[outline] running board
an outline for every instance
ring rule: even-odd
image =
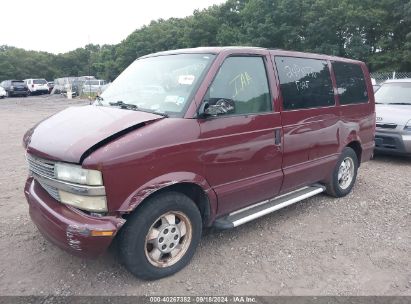
[[[315,185],[304,187],[283,195],[247,207],[231,213],[224,217],[218,219],[214,222],[213,226],[220,229],[228,229],[233,228],[280,209],[325,191],[325,187],[316,183]]]

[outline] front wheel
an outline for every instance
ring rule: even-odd
[[[345,196],[350,193],[355,183],[357,175],[358,167],[358,159],[356,154],[352,148],[345,147],[342,152],[337,162],[332,175],[331,180],[326,186],[327,193],[332,196],[337,197],[341,197]]]
[[[152,197],[147,201],[128,219],[119,236],[119,252],[121,260],[129,271],[139,278],[149,280],[157,279],[174,274],[180,270],[188,264],[194,254],[201,237],[202,223],[202,219],[199,210],[192,200],[183,194],[175,192],[168,192]]]

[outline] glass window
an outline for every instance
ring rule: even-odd
[[[398,82],[387,83],[383,84],[379,90],[375,94],[375,99],[376,103],[388,104],[411,105],[411,82],[402,82],[399,79]]]
[[[272,106],[264,61],[262,57],[230,57],[225,60],[208,91],[205,99],[211,105],[224,101],[230,105],[229,111],[224,114],[232,115],[236,115],[257,113],[268,112],[272,110]]]
[[[340,104],[347,104],[364,103],[368,102],[368,95],[365,82],[365,78],[363,72],[361,68],[358,64],[354,64],[342,62],[332,62],[332,65],[336,79],[337,88],[340,102]]]
[[[175,116],[180,116],[184,112],[203,77],[215,56],[210,54],[178,54],[172,55],[157,56],[142,58],[135,61],[107,88],[101,96],[103,99],[101,103],[108,106],[112,103],[120,101],[137,106],[138,110],[153,112]],[[89,82],[98,81],[96,80],[89,80]]]
[[[333,89],[328,65],[326,60],[322,60],[290,57],[279,57],[275,56],[275,62],[279,77],[284,110],[288,110],[321,107],[335,105]]]

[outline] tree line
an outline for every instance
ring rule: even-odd
[[[45,52],[29,51],[9,46],[0,46],[0,81],[6,79],[45,78],[49,80],[66,76],[96,75],[99,79],[114,80],[122,70],[138,57],[154,52],[173,49],[203,46],[238,45],[255,46],[321,53],[357,59],[365,61],[371,71],[411,71],[411,1],[406,0],[229,0],[223,4],[216,5],[200,11],[196,10],[192,15],[185,18],[158,19],[132,33],[118,45],[96,45],[90,44],[72,51],[58,55]]]

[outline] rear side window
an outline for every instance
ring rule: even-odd
[[[283,110],[289,110],[330,106],[335,104],[334,97],[333,88],[327,61],[323,60],[291,57],[281,57],[275,56],[275,62],[280,82],[280,87],[283,100]]]
[[[366,87],[365,78],[363,72],[361,68],[358,64],[354,64],[341,62],[332,62],[332,66],[334,71],[340,103],[341,104],[349,104],[364,103],[368,102],[368,95]]]
[[[236,115],[258,113],[268,112],[272,110],[271,100],[270,95],[265,65],[262,57],[250,57],[252,56],[242,57],[230,57],[226,59],[221,67],[207,93],[206,98],[209,104],[212,105],[220,102],[225,99],[233,108],[225,114],[232,115]]]

